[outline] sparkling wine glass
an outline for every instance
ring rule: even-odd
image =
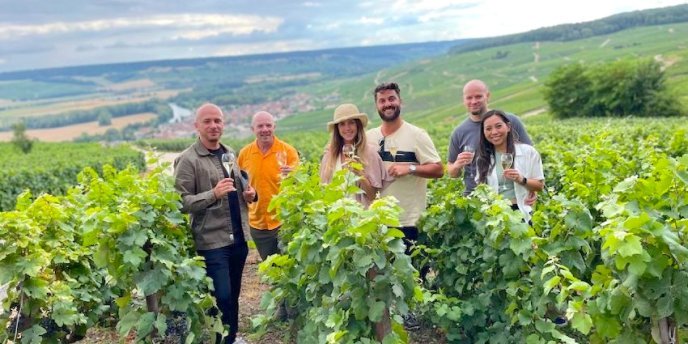
[[[388,142],[389,146],[389,150],[392,156],[393,163],[394,162],[396,162],[396,156],[398,152],[398,148],[396,144],[390,140]]]
[[[235,161],[235,156],[233,152],[228,152],[221,155],[221,161],[224,168],[228,175],[228,176],[231,175]]]
[[[285,151],[277,151],[276,154],[276,159],[280,170],[287,165],[287,155]],[[280,177],[284,177],[284,175],[282,171],[280,174]]]
[[[511,153],[503,153],[501,156],[500,161],[502,168],[503,171],[511,168],[513,161],[513,154]],[[505,183],[500,186],[500,190],[504,191],[507,189],[506,182],[505,180]]]
[[[277,152],[276,153],[276,159],[278,164],[280,168],[285,166],[287,161],[286,154],[284,151],[279,151]]]
[[[354,159],[355,155],[355,148],[353,144],[344,144],[342,150],[343,155],[344,153],[345,158],[347,161],[351,161]]]
[[[464,145],[464,149],[463,150],[470,153],[474,156],[475,152],[475,147],[471,145]]]

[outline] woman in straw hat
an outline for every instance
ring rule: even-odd
[[[328,129],[332,134],[326,151],[320,164],[320,177],[323,183],[330,183],[333,173],[347,166],[349,162],[355,160],[363,165],[363,171],[351,168],[352,172],[362,177],[357,184],[365,193],[355,195],[356,199],[366,207],[374,200],[378,191],[382,189],[385,182],[390,180],[382,161],[374,146],[368,146],[366,139],[365,128],[369,120],[365,113],[361,113],[354,104],[342,104],[335,109],[333,121],[328,122]]]

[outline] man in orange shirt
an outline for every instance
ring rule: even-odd
[[[249,216],[250,234],[255,243],[260,256],[264,260],[270,255],[279,253],[278,244],[278,233],[281,223],[274,217],[274,213],[268,212],[268,206],[273,196],[279,192],[281,178],[293,170],[299,163],[298,153],[294,147],[280,140],[274,135],[275,125],[274,117],[269,112],[261,111],[253,115],[251,127],[256,140],[242,148],[237,160],[240,168],[248,173],[250,184],[260,196],[257,201],[249,204]]]

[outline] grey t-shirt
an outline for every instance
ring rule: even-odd
[[[467,117],[461,124],[456,127],[450,137],[447,160],[449,164],[455,162],[457,155],[463,151],[466,145],[471,145],[477,150],[480,139],[480,122],[476,122]],[[463,173],[465,188],[464,195],[470,194],[476,186],[475,178],[476,160],[475,158],[472,163],[466,166]],[[518,141],[532,146],[532,142],[519,118],[511,113],[507,113],[507,116],[511,122],[513,128],[518,135]]]

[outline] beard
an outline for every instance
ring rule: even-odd
[[[487,107],[483,106],[478,109],[479,110],[473,111],[469,111],[472,115],[479,116],[481,116],[487,112]]]
[[[396,120],[400,115],[400,107],[388,106],[390,107],[386,107],[381,111],[378,110],[378,113],[381,119],[386,122],[392,122]],[[388,117],[384,113],[385,111],[390,109],[394,109],[394,111],[392,115]]]

